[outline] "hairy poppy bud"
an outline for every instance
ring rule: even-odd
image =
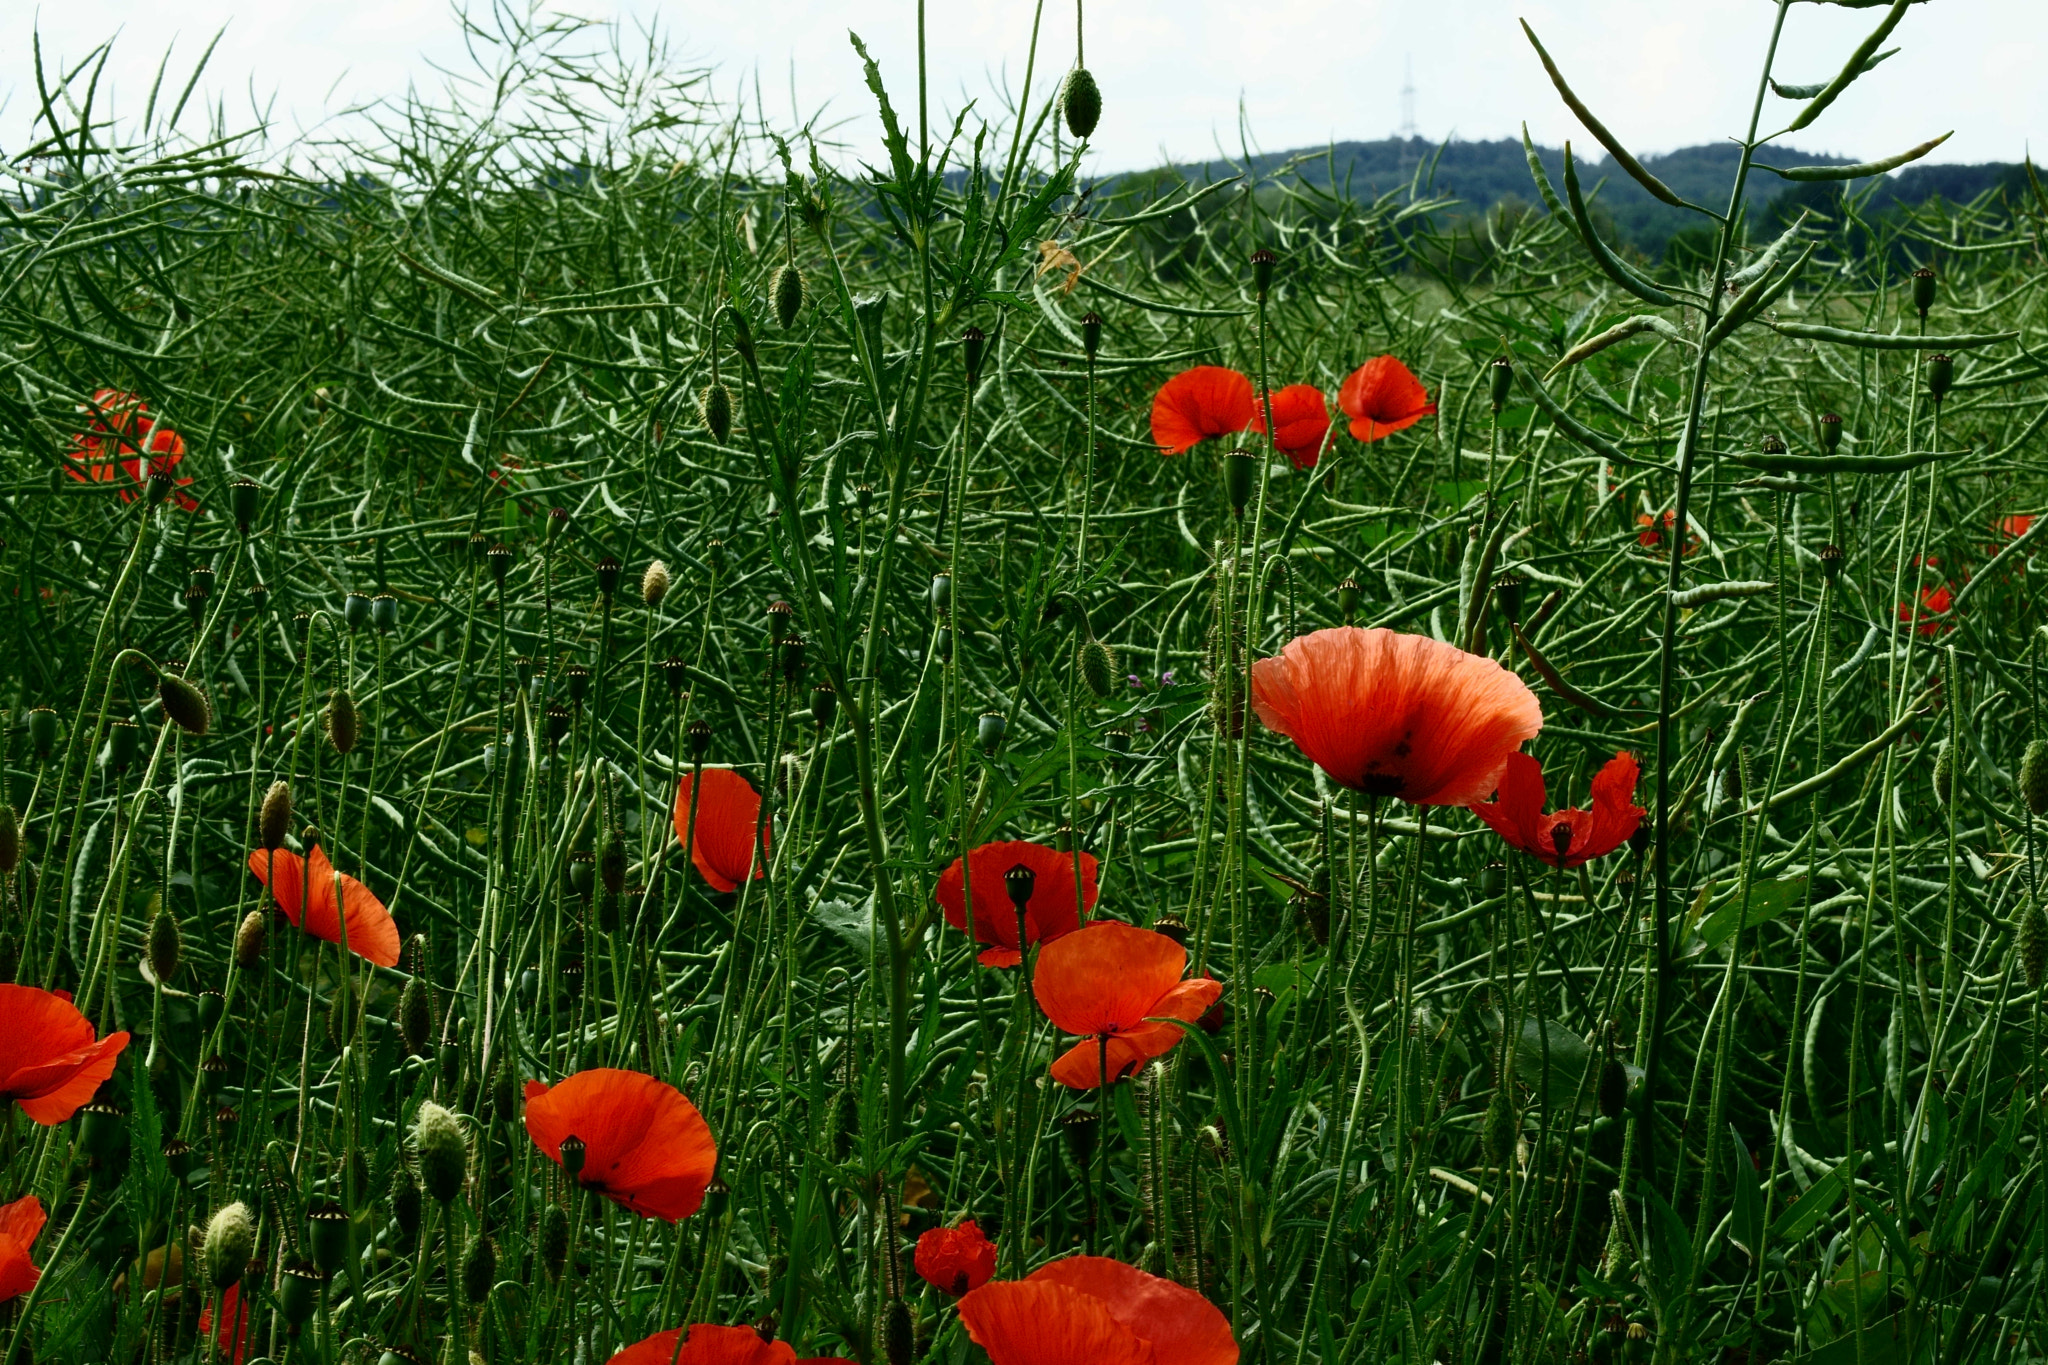
[[[1503,410],[1511,393],[1513,378],[1513,363],[1510,357],[1503,355],[1494,358],[1489,367],[1489,388],[1492,411],[1497,414]]]
[[[358,592],[350,592],[345,596],[343,616],[346,627],[352,632],[358,632],[369,626],[372,612],[371,602],[368,595]]]
[[[822,730],[830,726],[836,714],[837,702],[836,691],[830,683],[819,683],[813,689],[811,699],[811,714],[817,728]]]
[[[613,597],[622,579],[623,571],[623,563],[614,556],[606,555],[599,559],[594,567],[595,578],[601,595],[608,604]]]
[[[1832,544],[1827,544],[1822,547],[1818,557],[1824,577],[1828,582],[1834,582],[1839,576],[1845,554],[1840,547]]]
[[[1954,374],[1954,364],[1952,358],[1946,355],[1938,354],[1928,360],[1928,382],[1931,399],[1936,404],[1940,404],[1945,398],[1953,382]]]
[[[1098,356],[1104,321],[1099,313],[1091,310],[1081,318],[1081,334],[1084,353],[1087,360],[1092,363]]]
[[[1077,66],[1069,74],[1065,82],[1062,98],[1065,120],[1072,135],[1077,139],[1085,139],[1091,136],[1099,121],[1102,104],[1099,88],[1093,76],[1086,68]]]
[[[978,384],[986,348],[986,335],[979,327],[969,326],[963,333],[961,350],[967,386],[971,390]]]
[[[1084,641],[1080,648],[1080,669],[1084,682],[1098,698],[1108,698],[1114,689],[1116,667],[1114,653],[1110,646],[1099,640],[1091,638]]]
[[[435,1022],[435,1007],[433,986],[423,974],[415,974],[407,982],[401,993],[397,1010],[400,1035],[408,1054],[417,1057],[426,1057],[430,1053]]]
[[[688,682],[689,665],[686,660],[675,656],[671,656],[663,660],[661,666],[664,678],[672,693],[679,694]]]
[[[421,1181],[428,1196],[445,1206],[460,1194],[466,1181],[468,1155],[466,1138],[455,1114],[433,1101],[422,1101],[411,1129]]]
[[[986,754],[993,755],[1001,745],[1006,735],[1007,723],[1006,718],[1001,712],[991,711],[981,714],[976,721],[976,739]]]
[[[597,870],[599,878],[606,890],[615,895],[623,892],[627,868],[627,850],[619,832],[615,829],[607,833],[597,855]]]
[[[1344,624],[1348,625],[1352,623],[1362,593],[1360,586],[1355,578],[1347,577],[1339,584],[1336,595],[1336,602],[1340,616]]]
[[[491,545],[485,556],[487,565],[496,585],[502,593],[510,569],[516,557],[515,552],[502,542]],[[503,609],[502,597],[499,606]]]
[[[1007,895],[1021,915],[1028,904],[1035,888],[1035,871],[1029,866],[1021,863],[1010,867],[1003,876]]]
[[[708,752],[712,731],[708,722],[698,719],[691,722],[687,729],[686,736],[692,760],[700,763]]]
[[[771,282],[775,313],[780,327],[786,330],[792,327],[803,307],[806,296],[805,280],[801,271],[793,261],[778,268]]]
[[[1485,1111],[1482,1121],[1482,1146],[1484,1159],[1489,1166],[1502,1167],[1512,1153],[1521,1123],[1508,1093],[1507,1085],[1504,1081],[1496,1090]]]
[[[371,602],[371,624],[379,633],[388,634],[397,628],[399,621],[399,605],[396,597],[387,592],[374,597]]]
[[[884,1357],[888,1365],[911,1365],[914,1355],[914,1335],[908,1309],[899,1297],[890,1301],[884,1314],[883,1333]]]
[[[234,943],[234,953],[237,966],[244,971],[252,971],[262,965],[267,927],[266,917],[261,909],[253,909],[246,914],[237,931]]]
[[[578,1136],[571,1134],[564,1137],[557,1150],[564,1170],[571,1178],[579,1177],[587,1155],[587,1144]]]
[[[698,403],[700,420],[705,429],[718,443],[723,444],[730,436],[733,420],[733,405],[731,391],[720,381],[715,380],[700,392]]]
[[[1832,452],[1838,448],[1841,442],[1843,431],[1843,420],[1838,414],[1828,412],[1822,414],[1818,419],[1820,434],[1820,443],[1825,451]]]
[[[2018,782],[2020,792],[2030,812],[2036,816],[2048,815],[2048,740],[2036,739],[2027,744],[2019,771]]]
[[[263,849],[273,851],[283,846],[292,822],[293,808],[291,788],[286,780],[274,780],[267,790],[259,810],[259,836]]]
[[[1625,1067],[1618,1059],[1610,1057],[1604,1061],[1601,1069],[1598,1088],[1598,1106],[1601,1114],[1611,1120],[1621,1116],[1625,1108],[1628,1088],[1628,1079]]]
[[[1944,806],[1951,804],[1954,790],[1955,762],[1953,745],[1947,740],[1941,740],[1937,746],[1932,772],[1932,788],[1937,801]]]
[[[421,1225],[423,1208],[421,1187],[402,1166],[394,1172],[389,1201],[393,1220],[403,1235],[409,1239],[417,1235]]]
[[[58,732],[58,716],[51,707],[40,706],[29,710],[27,724],[31,745],[39,759],[46,760],[52,755]]]
[[[650,608],[658,607],[669,591],[671,580],[669,570],[663,561],[657,559],[650,562],[643,574],[641,585],[641,590],[644,604]]]
[[[331,695],[326,717],[327,736],[337,753],[345,756],[352,751],[359,737],[358,718],[352,695],[345,689],[335,689]]]
[[[182,935],[176,916],[168,906],[162,906],[150,920],[146,942],[147,958],[152,972],[158,982],[168,986],[178,972],[182,955]]]
[[[248,1206],[239,1200],[220,1209],[209,1222],[204,1241],[208,1277],[216,1289],[223,1290],[236,1285],[241,1279],[255,1250],[255,1221]]]
[[[278,1301],[281,1313],[294,1334],[311,1318],[317,1306],[324,1279],[316,1269],[295,1265],[284,1268],[279,1284]]]
[[[1912,272],[1911,281],[1912,303],[1921,319],[1925,320],[1935,300],[1937,283],[1937,272],[1931,268],[1923,267]]]
[[[259,511],[261,488],[255,481],[247,478],[239,478],[229,483],[228,494],[230,512],[240,535],[247,536]]]
[[[310,1209],[306,1215],[309,1247],[314,1263],[328,1276],[336,1273],[346,1264],[350,1222],[347,1211],[337,1203],[325,1202]]]
[[[166,671],[159,676],[159,698],[166,715],[182,729],[193,736],[205,736],[210,728],[211,718],[210,707],[202,691],[187,679]]]
[[[949,574],[940,573],[933,576],[928,589],[928,601],[936,613],[944,614],[950,606],[952,591],[952,580]]]
[[[465,1297],[470,1304],[481,1304],[488,1298],[496,1279],[497,1264],[495,1247],[488,1235],[478,1235],[470,1244],[462,1266],[462,1289]]]
[[[1253,486],[1257,457],[1253,451],[1242,449],[1233,449],[1225,454],[1223,462],[1223,475],[1225,491],[1234,515],[1241,518]]]
[[[11,874],[19,867],[22,853],[21,832],[17,812],[11,804],[0,805],[0,874]]]
[[[536,1241],[539,1261],[551,1280],[558,1280],[566,1266],[569,1251],[570,1227],[566,1211],[557,1204],[550,1203],[542,1209]]]
[[[2044,966],[2048,966],[2048,925],[2038,904],[2030,899],[2020,907],[2015,928],[2014,953],[2028,986],[2037,989],[2043,984]]]

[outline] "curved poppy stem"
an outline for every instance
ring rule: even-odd
[[[1098,1068],[1097,1122],[1098,1131],[1094,1154],[1097,1219],[1097,1233],[1104,1250],[1114,1255],[1115,1239],[1108,1218],[1107,1152],[1110,1129],[1109,1100],[1109,1079],[1106,1062],[1108,1035],[1099,1033],[1096,1037]]]

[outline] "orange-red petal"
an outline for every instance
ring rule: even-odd
[[[1021,961],[1016,910],[1007,890],[1006,875],[1015,866],[1027,866],[1034,873],[1033,888],[1026,906],[1025,929],[1031,943],[1048,943],[1077,929],[1079,921],[1075,891],[1076,855],[1030,841],[996,841],[975,847],[965,868],[958,857],[941,873],[934,892],[949,925],[966,932],[965,870],[973,872],[974,938],[988,947],[979,957],[984,966],[1012,966]],[[1079,853],[1081,903],[1091,911],[1098,897],[1098,860],[1091,854]]]
[[[785,1341],[765,1341],[752,1327],[734,1327],[695,1323],[687,1328],[677,1328],[654,1334],[614,1354],[606,1365],[796,1365],[794,1349]]]
[[[695,838],[689,832],[692,779],[686,775],[680,781],[672,818],[678,839],[691,848],[691,862],[716,892],[733,892],[751,874],[755,879],[765,875],[770,839],[767,823],[760,819],[761,797],[744,777],[730,768],[703,768],[697,801]],[[759,858],[750,859],[757,827],[759,831]]]
[[[1407,427],[1438,410],[1422,384],[1403,362],[1391,355],[1381,355],[1365,362],[1348,376],[1339,390],[1339,407],[1350,419],[1350,434],[1364,442],[1372,442]]]
[[[1102,1303],[1112,1318],[1152,1345],[1160,1365],[1235,1365],[1240,1351],[1227,1318],[1199,1292],[1112,1259],[1080,1255],[1050,1262],[1029,1275],[1025,1283],[1059,1285],[1087,1295]]]
[[[1172,1023],[1145,1023],[1106,1039],[1098,1051],[1098,1038],[1084,1037],[1054,1061],[1050,1072],[1055,1080],[1073,1089],[1097,1089],[1101,1069],[1106,1068],[1111,1082],[1119,1081],[1154,1058],[1165,1055],[1182,1040],[1186,1031]],[[1150,1019],[1180,1019],[1193,1024],[1222,995],[1222,984],[1205,976],[1178,983],[1150,1006]]]
[[[1272,394],[1270,399],[1275,430],[1274,444],[1299,470],[1315,467],[1331,425],[1326,399],[1322,391],[1314,385],[1298,384],[1285,387]],[[1264,405],[1256,405],[1250,430],[1261,433],[1266,431]]]
[[[929,1229],[918,1238],[914,1254],[914,1265],[919,1275],[941,1292],[957,1297],[988,1282],[993,1276],[996,1264],[996,1246],[983,1234],[974,1220],[968,1219],[954,1227]]]
[[[348,950],[379,966],[394,967],[398,964],[401,938],[387,907],[362,883],[348,874],[336,874],[323,848],[316,845],[305,859],[287,850],[253,850],[248,858],[252,873],[267,886],[274,874],[273,899],[290,920],[308,934],[340,945],[343,925],[347,925]],[[342,911],[337,915],[337,880]]]
[[[112,1074],[120,1054],[130,1039],[125,1031],[95,1041],[93,1027],[64,994],[7,982],[0,987],[0,1102],[14,1101],[32,1121],[49,1126],[68,1120]]]
[[[28,1292],[38,1280],[41,1271],[31,1261],[31,1248],[45,1221],[45,1212],[39,1199],[32,1194],[0,1208],[0,1303],[5,1303]]]
[[[1218,366],[1196,366],[1173,377],[1157,392],[1150,412],[1153,439],[1163,455],[1179,455],[1207,438],[1248,430],[1257,415],[1252,380],[1236,370]]]
[[[1180,1365],[1155,1353],[1153,1345],[1116,1319],[1103,1301],[1065,1284],[1028,1280],[987,1283],[959,1300],[959,1314],[970,1338],[988,1354],[993,1365],[1156,1365]]]
[[[530,1136],[542,1153],[559,1163],[561,1142],[572,1134],[586,1145],[579,1183],[638,1214],[674,1222],[697,1211],[715,1171],[718,1151],[707,1123],[693,1104],[678,1090],[653,1076],[623,1069],[599,1068],[576,1073],[552,1087],[535,1080],[526,1085],[525,1123]]]
[[[1045,1015],[1063,1031],[1084,1036],[1124,1033],[1141,1027],[1160,1000],[1180,982],[1186,963],[1186,950],[1169,936],[1115,921],[1099,920],[1046,946],[1040,953],[1033,983],[1034,994]]]

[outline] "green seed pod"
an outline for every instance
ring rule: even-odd
[[[733,420],[732,394],[721,381],[713,381],[700,392],[698,405],[701,422],[714,440],[722,444],[730,437]]]
[[[1929,359],[1927,367],[1928,382],[1931,399],[1937,405],[1943,401],[1953,383],[1954,375],[1954,364],[1952,358],[1946,355],[1935,355]]]
[[[357,633],[371,625],[372,607],[369,595],[357,592],[350,592],[345,596],[343,618],[347,629],[352,633]]]
[[[0,805],[0,874],[11,874],[19,867],[22,853],[21,832],[17,813],[11,804]]]
[[[967,386],[970,391],[978,384],[986,349],[986,335],[980,328],[970,325],[963,333],[961,351]]]
[[[1103,319],[1099,313],[1091,310],[1081,318],[1081,330],[1084,354],[1088,361],[1093,362],[1097,357],[1099,350],[1104,323]]]
[[[1096,697],[1105,699],[1113,695],[1116,667],[1114,652],[1109,645],[1090,637],[1081,644],[1079,660],[1083,681]]]
[[[2019,772],[2019,789],[2029,811],[2036,816],[2048,815],[2048,739],[2037,739],[2028,743]]]
[[[1076,139],[1086,139],[1091,136],[1099,121],[1102,105],[1099,88],[1093,76],[1086,68],[1076,66],[1066,79],[1062,96],[1064,115],[1069,130]]]
[[[253,971],[263,964],[267,923],[265,913],[260,909],[252,909],[245,916],[237,930],[234,943],[234,954],[238,968],[243,971]]]
[[[433,1101],[423,1101],[419,1107],[411,1129],[421,1181],[427,1195],[444,1206],[459,1196],[466,1181],[468,1156],[467,1141],[457,1115]]]
[[[2038,904],[2030,900],[2019,911],[2015,928],[2014,954],[2029,988],[2039,989],[2043,983],[2044,966],[2048,966],[2048,925]]]
[[[326,716],[327,735],[337,754],[346,755],[353,750],[359,737],[358,716],[352,696],[346,689],[335,689],[331,694]]]
[[[178,920],[169,906],[162,906],[150,920],[147,937],[147,957],[152,973],[160,984],[169,985],[178,973],[182,954],[182,936]]]
[[[1932,268],[1922,267],[1912,272],[1911,283],[1912,302],[1921,320],[1926,318],[1936,298],[1937,274]]]
[[[1509,1097],[1506,1084],[1502,1084],[1496,1090],[1482,1118],[1482,1140],[1484,1159],[1489,1166],[1503,1168],[1513,1152],[1520,1126],[1520,1120]]]
[[[1601,1114],[1610,1119],[1619,1118],[1625,1109],[1628,1089],[1628,1079],[1625,1065],[1617,1059],[1610,1057],[1603,1063],[1599,1079],[1598,1104]]]
[[[278,1298],[281,1313],[295,1334],[311,1317],[317,1306],[325,1280],[317,1270],[303,1266],[292,1266],[284,1269],[280,1282]]]
[[[566,1211],[559,1205],[551,1203],[543,1207],[536,1239],[539,1261],[551,1280],[559,1280],[569,1258],[570,1224]]]
[[[407,1239],[417,1236],[422,1222],[422,1193],[418,1184],[406,1170],[400,1168],[394,1174],[389,1200],[393,1221]]]
[[[348,1212],[338,1203],[327,1202],[314,1207],[307,1212],[308,1244],[315,1264],[328,1275],[336,1274],[346,1263],[350,1228]]]
[[[431,1051],[435,1017],[433,987],[423,974],[415,974],[407,982],[400,995],[398,1013],[400,1036],[410,1056],[427,1057]]]
[[[1265,299],[1270,290],[1275,266],[1278,259],[1277,254],[1269,248],[1261,247],[1253,252],[1250,259],[1255,293],[1260,300]]]
[[[481,1304],[488,1298],[496,1279],[497,1261],[494,1243],[488,1236],[480,1235],[472,1240],[462,1265],[462,1286],[465,1299],[472,1304]]]
[[[778,268],[771,282],[775,314],[782,329],[786,330],[793,326],[803,307],[806,297],[805,281],[802,272],[793,261]]]
[[[1250,450],[1235,449],[1226,453],[1223,462],[1223,477],[1225,490],[1234,516],[1241,518],[1250,496],[1257,470],[1257,455]]]
[[[980,714],[977,720],[976,732],[977,740],[985,753],[992,755],[1001,745],[1006,734],[1007,723],[1006,718],[1001,712],[991,711]]]
[[[231,482],[228,489],[230,513],[240,535],[247,536],[259,511],[261,487],[251,479],[240,478]]]
[[[202,691],[187,679],[172,673],[164,673],[159,676],[159,697],[166,715],[182,729],[195,736],[204,736],[210,728],[211,718],[210,708]]]
[[[1951,803],[1954,789],[1954,748],[1948,740],[1941,740],[1937,746],[1932,772],[1932,787],[1937,801],[1945,807]]]
[[[1843,433],[1843,420],[1837,413],[1825,412],[1818,419],[1821,445],[1824,451],[1831,453],[1839,448]]]
[[[204,1240],[207,1273],[215,1289],[224,1290],[238,1283],[254,1253],[255,1245],[255,1227],[253,1215],[245,1203],[236,1201],[219,1210],[209,1222]]]
[[[259,833],[262,846],[266,851],[274,851],[283,846],[292,823],[293,810],[291,789],[287,781],[275,780],[267,790],[259,811]]]
[[[388,634],[397,628],[399,621],[399,605],[396,597],[387,592],[373,597],[371,604],[371,623],[378,632]]]
[[[1350,625],[1354,618],[1362,593],[1361,587],[1355,578],[1347,577],[1339,584],[1336,595],[1336,603],[1341,619],[1345,625]]]
[[[58,716],[52,708],[45,706],[33,708],[28,715],[28,729],[31,745],[39,759],[46,760],[52,755],[58,732]]]
[[[1510,356],[1502,355],[1494,358],[1489,367],[1489,391],[1492,411],[1497,414],[1502,411],[1511,395],[1514,369]]]
[[[811,702],[811,714],[817,728],[821,730],[828,728],[836,715],[837,699],[836,691],[830,683],[822,682],[813,687]]]
[[[627,850],[622,836],[618,830],[614,829],[607,833],[597,855],[597,872],[599,880],[608,892],[617,895],[623,892],[628,868]]]

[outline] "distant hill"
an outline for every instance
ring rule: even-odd
[[[1362,200],[1405,189],[1421,175],[1421,190],[1456,197],[1465,213],[1482,213],[1501,201],[1538,202],[1519,140],[1431,142],[1419,139],[1338,142],[1326,148],[1260,154],[1253,159],[1253,171],[1265,176],[1292,162],[1301,179]],[[1655,200],[1593,144],[1592,157],[1575,141],[1580,178],[1600,214],[1627,244],[1651,259],[1663,259],[1675,235],[1700,225],[1699,217]],[[1683,198],[1718,209],[1724,202],[1740,153],[1734,145],[1720,142],[1642,157],[1643,164]],[[2011,163],[1914,165],[1893,177],[1881,200],[1917,204],[1937,195],[1951,202],[1966,202],[1992,186],[2013,183],[2021,168]],[[1774,216],[1774,201],[1819,203],[1842,184],[1793,186],[1763,171],[1752,176],[1753,200],[1766,220]],[[1219,161],[1160,168],[1199,183],[1236,174],[1235,166]],[[1845,164],[1850,159],[1777,147],[1769,159],[1776,164]],[[1562,149],[1539,147],[1538,154],[1561,194]],[[1870,182],[1856,180],[1845,187],[1859,191]]]

